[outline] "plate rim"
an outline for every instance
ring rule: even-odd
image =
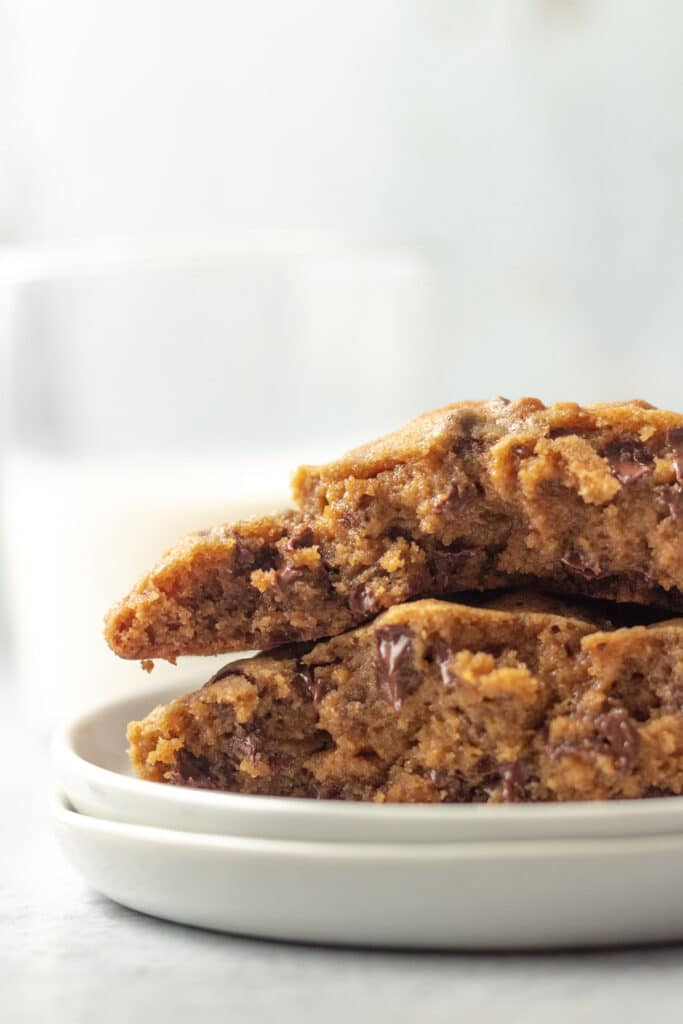
[[[456,841],[401,843],[382,842],[273,839],[177,830],[92,817],[76,811],[62,790],[52,792],[50,811],[53,822],[73,830],[146,842],[189,848],[300,859],[361,861],[365,860],[403,862],[417,859],[497,861],[521,856],[530,860],[546,859],[554,854],[591,859],[598,857],[609,859],[627,854],[639,857],[651,852],[654,845],[660,850],[683,850],[683,831],[676,833],[613,837],[502,840],[480,840],[463,843]]]

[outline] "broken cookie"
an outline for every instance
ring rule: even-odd
[[[295,510],[192,534],[180,541],[106,617],[106,638],[116,653],[127,658],[152,659],[272,647],[338,635],[392,606],[421,597],[531,585],[554,592],[649,604],[671,612],[683,608],[683,417],[637,401],[581,407],[570,402],[547,408],[537,399],[453,404],[415,419],[404,428],[322,467],[302,467],[294,477]]]
[[[157,708],[144,720],[129,725],[130,756],[142,779],[242,793],[382,802],[490,802],[582,800],[674,794],[683,792],[683,620],[614,628],[599,611],[523,593],[507,595],[482,607],[432,600],[411,602],[384,612],[370,624],[317,644],[297,645],[229,663],[200,690]]]

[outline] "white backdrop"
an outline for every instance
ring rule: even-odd
[[[645,395],[658,404],[676,404],[681,360],[683,237],[683,62],[680,58],[683,5],[673,0],[393,0],[288,0],[117,0],[0,0],[1,39],[10,99],[0,107],[8,158],[0,172],[0,223],[16,242],[37,242],[116,235],[303,232],[333,244],[343,238],[415,246],[435,270],[439,321],[445,328],[438,353],[421,371],[420,401],[534,390],[547,398]],[[416,410],[401,401],[393,418]],[[326,366],[325,342],[318,355]]]

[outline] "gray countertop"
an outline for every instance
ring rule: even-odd
[[[143,1010],[165,1024],[202,1018],[240,1021],[344,1022],[359,1020],[402,1022],[470,1020],[527,1024],[618,1020],[620,1024],[655,1019],[679,1020],[683,989],[683,946],[576,953],[521,955],[407,953],[295,946],[208,933],[152,919],[112,903],[87,888],[63,858],[50,835],[48,802],[51,780],[44,756],[33,749],[14,705],[12,687],[0,677],[0,717],[5,728],[0,779],[0,802],[3,809],[0,855],[0,1016],[2,1024],[31,1021],[105,1024],[139,1019]]]

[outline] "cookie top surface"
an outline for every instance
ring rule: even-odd
[[[683,427],[683,415],[655,408],[644,400],[597,404],[584,406],[569,401],[546,407],[538,398],[525,397],[512,401],[502,398],[480,401],[452,403],[417,416],[400,428],[348,452],[340,458],[320,466],[301,466],[293,478],[295,495],[304,490],[308,482],[337,480],[349,475],[361,477],[370,475],[447,447],[460,437],[470,436],[488,445],[493,444],[506,435],[528,434],[534,438],[551,437],[559,431],[566,434],[598,431],[637,438],[643,442],[672,428]]]

